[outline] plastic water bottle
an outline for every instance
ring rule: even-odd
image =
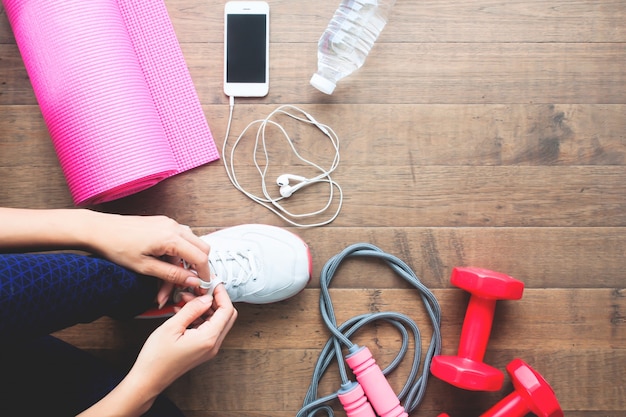
[[[374,44],[387,22],[389,13],[396,0],[342,0],[342,1],[318,42],[318,70],[311,79],[310,83],[319,90],[327,94],[332,94],[338,81],[354,72],[361,67]]]

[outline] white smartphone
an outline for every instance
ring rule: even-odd
[[[269,90],[269,4],[264,1],[230,1],[225,4],[224,29],[224,91],[227,96],[238,97],[262,97],[268,94]]]

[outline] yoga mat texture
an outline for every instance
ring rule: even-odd
[[[75,204],[81,206],[107,202],[144,190],[171,176],[218,159],[219,155],[201,106],[163,0],[2,0],[43,116]]]

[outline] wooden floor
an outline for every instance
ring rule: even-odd
[[[288,301],[266,306],[238,305],[240,317],[216,359],[190,372],[168,389],[168,394],[190,416],[293,416],[300,409],[316,359],[328,336],[318,309],[320,270],[327,260],[350,244],[367,241],[404,260],[436,295],[442,306],[443,353],[455,354],[468,296],[448,282],[453,266],[478,266],[506,273],[526,283],[521,301],[499,301],[485,362],[502,369],[514,358],[522,358],[549,381],[568,416],[626,416],[626,3],[620,0],[572,1],[398,1],[389,22],[362,69],[340,83],[332,97],[319,93],[307,83],[316,68],[316,43],[339,1],[271,1],[271,85],[268,97],[236,101],[231,141],[250,123],[284,104],[296,104],[337,131],[341,142],[341,162],[333,177],[343,187],[345,198],[341,214],[330,226],[294,230],[309,243],[313,258],[313,278],[305,291]],[[4,12],[0,15],[0,205],[36,208],[73,207],[71,199]],[[202,234],[227,226],[254,222],[285,226],[276,215],[247,199],[230,184],[220,161],[168,179],[145,192],[93,208],[109,212],[170,215]],[[222,94],[223,2],[212,0],[165,0],[217,145],[222,146],[228,118],[228,99]],[[431,333],[417,293],[379,262],[348,261],[333,280],[332,292],[339,321],[370,311],[400,311],[413,316],[427,338]],[[60,332],[58,336],[124,367],[128,365],[156,322],[136,321],[124,323],[103,319]],[[477,416],[512,390],[508,377],[502,390],[491,394],[462,391],[432,377],[422,406],[411,415],[434,416],[445,410],[453,416]],[[398,334],[380,324],[358,335],[384,366],[398,348]],[[318,132],[285,122],[298,138],[298,143],[323,164],[330,162],[324,137]],[[312,174],[289,158],[287,145],[274,142],[270,155],[281,166],[271,173]],[[251,155],[252,136],[242,146],[236,174],[248,185],[259,183],[257,173],[246,154]],[[325,188],[313,186],[296,195],[291,203],[295,209],[311,207],[325,197]],[[337,390],[339,378],[331,371],[321,386],[324,394]],[[389,378],[396,389],[404,382],[406,364]]]

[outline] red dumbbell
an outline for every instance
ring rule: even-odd
[[[499,402],[486,412],[481,415],[481,417],[523,417],[529,413],[533,413],[540,417],[563,417],[564,414],[553,390],[543,377],[525,362],[520,359],[515,359],[508,364],[506,368],[511,378],[515,390],[510,394]]]
[[[457,356],[437,356],[433,358],[431,366],[432,374],[445,381],[460,388],[477,391],[496,391],[501,388],[504,378],[503,372],[482,362],[486,351],[494,316],[496,300],[516,300],[522,297],[524,286],[523,282],[501,273],[480,268],[464,267],[458,267],[453,269],[451,277],[452,284],[471,293],[462,329]]]

